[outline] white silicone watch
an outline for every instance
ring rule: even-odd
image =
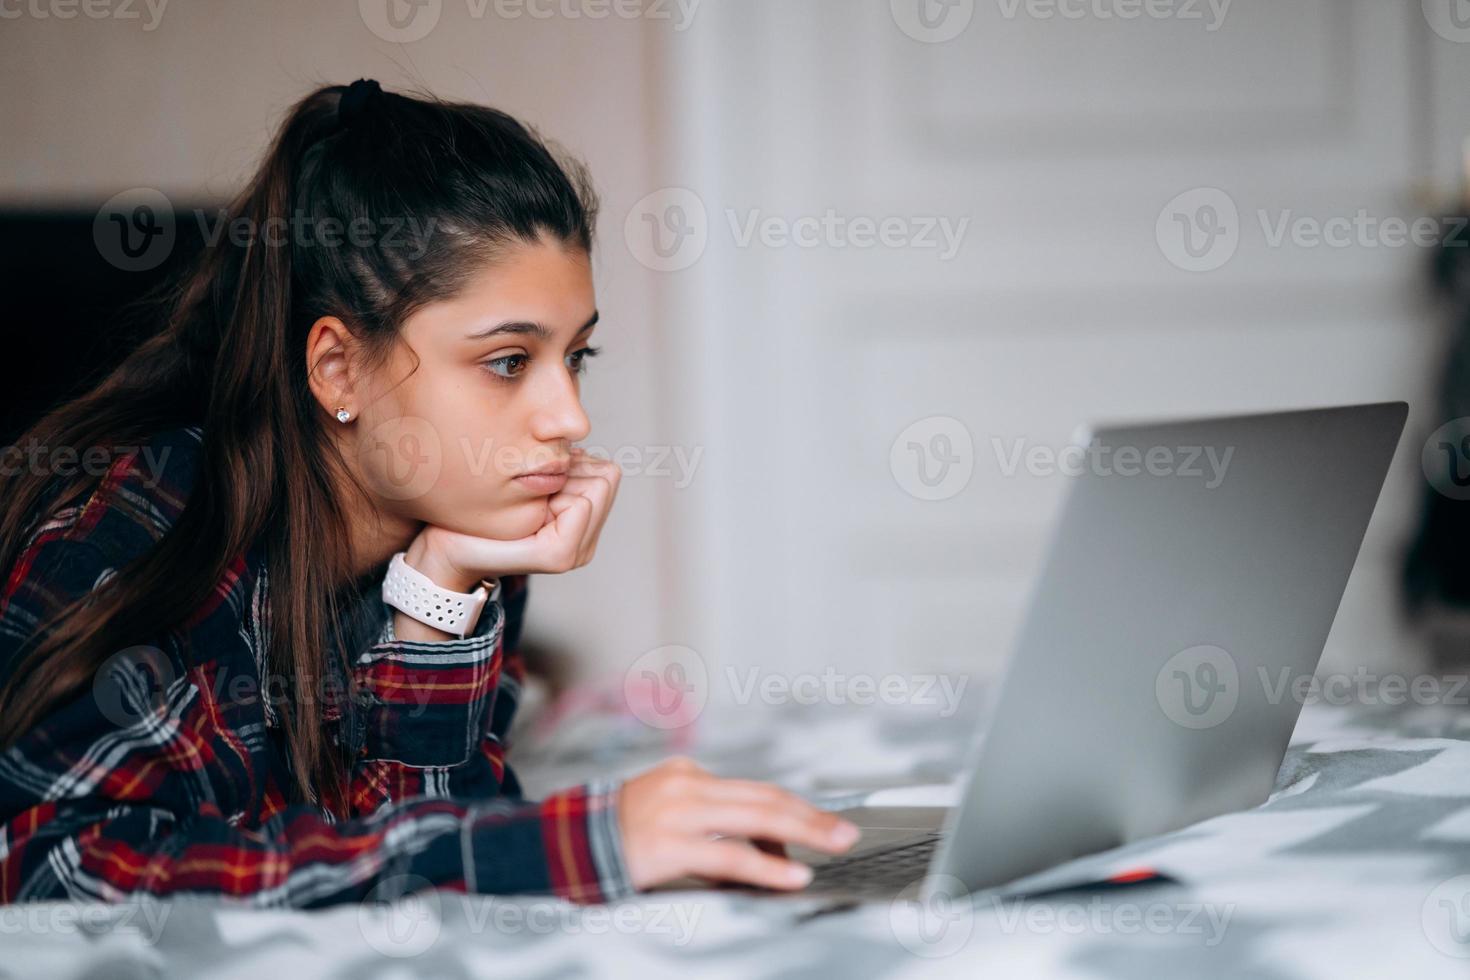
[[[458,593],[441,588],[425,575],[407,564],[404,552],[398,552],[391,559],[382,586],[382,598],[386,604],[435,629],[461,637],[472,631],[491,593],[484,581],[472,593]]]

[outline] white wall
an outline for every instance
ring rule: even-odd
[[[1397,574],[1422,488],[1418,446],[1439,420],[1429,399],[1441,337],[1423,304],[1422,252],[1409,247],[1273,247],[1258,217],[1417,217],[1425,206],[1417,192],[1458,187],[1461,141],[1470,129],[1469,46],[1432,32],[1418,0],[1236,0],[1213,30],[1209,5],[1187,4],[1205,19],[1037,16],[1004,0],[948,4],[967,25],[941,44],[922,40],[913,0],[863,4],[828,2],[707,5],[673,51],[675,157],[648,186],[690,190],[706,218],[697,261],[664,275],[690,374],[679,397],[701,413],[681,433],[707,450],[696,492],[680,498],[685,565],[698,568],[681,637],[713,670],[754,659],[781,671],[995,670],[1015,633],[1065,477],[1004,476],[990,440],[1061,446],[1081,422],[1405,398],[1414,406],[1410,423],[1328,646],[1325,669],[1415,670],[1424,648],[1397,616]],[[931,249],[742,245],[731,225],[759,214],[789,222],[830,209],[844,217],[970,220],[961,251],[947,262]],[[974,438],[974,474],[965,492],[941,502],[906,494],[889,465],[890,447],[907,425],[935,415],[960,419]],[[1180,269],[1156,226],[1174,196],[1199,187],[1223,189],[1240,213],[1238,250],[1214,272]]]
[[[710,663],[755,663],[778,669],[993,669],[1005,653],[1063,485],[1058,478],[1001,475],[990,439],[1059,445],[1084,420],[1407,397],[1415,413],[1329,646],[1329,664],[1409,669],[1422,653],[1394,614],[1396,569],[1418,496],[1417,441],[1437,424],[1426,398],[1441,337],[1419,302],[1419,254],[1410,248],[1300,248],[1267,244],[1256,214],[1415,216],[1416,190],[1458,179],[1459,141],[1470,127],[1470,47],[1431,32],[1418,0],[1234,0],[1217,26],[1207,3],[1201,20],[1037,17],[1005,0],[958,0],[969,23],[943,44],[920,41],[915,0],[728,0],[642,5],[644,16],[592,18],[589,0],[547,20],[445,0],[425,37],[396,45],[372,33],[356,3],[175,3],[152,31],[139,22],[21,18],[0,22],[0,202],[99,201],[123,188],[148,185],[185,199],[227,193],[247,171],[286,103],[314,84],[368,76],[495,104],[531,121],[589,161],[606,201],[598,270],[606,350],[585,386],[598,445],[671,446],[700,459],[692,484],[630,476],[592,567],[540,583],[531,626],[612,675],[663,644],[688,644]],[[930,249],[739,245],[728,219],[818,217],[829,209],[842,218],[969,221],[958,253],[947,261]],[[905,494],[889,466],[890,445],[908,424],[937,414],[963,420],[975,439],[975,476],[959,497],[929,503]],[[1199,186],[1225,190],[1242,217],[1240,248],[1219,270],[1188,273],[1170,262],[1155,226],[1173,196]],[[669,221],[679,187],[703,211],[705,244],[691,263],[664,272],[644,220]]]

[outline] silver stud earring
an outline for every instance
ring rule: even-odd
[[[351,413],[344,407],[339,407],[336,412],[336,417],[339,422],[344,423],[348,422],[351,417]]]

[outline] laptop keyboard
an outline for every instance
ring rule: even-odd
[[[897,892],[925,875],[941,836],[940,832],[932,832],[922,839],[890,848],[877,850],[851,857],[837,859],[817,866],[808,890],[829,891]]]

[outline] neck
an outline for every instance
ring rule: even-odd
[[[338,488],[338,499],[342,501],[348,528],[352,575],[359,579],[374,573],[381,573],[395,552],[406,550],[422,528],[423,522],[387,512],[349,485]],[[344,459],[351,458],[344,453]]]

